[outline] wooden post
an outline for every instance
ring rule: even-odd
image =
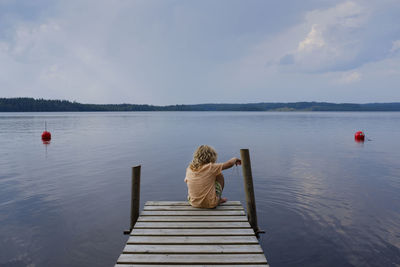
[[[256,234],[264,231],[259,229],[257,221],[256,207],[254,190],[253,185],[253,181],[251,167],[250,157],[248,149],[240,149],[240,152],[242,164],[242,169],[244,182],[244,186],[246,197],[247,216],[250,224]]]
[[[132,167],[132,173],[131,194],[131,207],[130,226],[130,230],[124,231],[124,234],[130,234],[139,216],[140,200],[140,183],[141,169],[141,165],[137,165],[139,166]]]
[[[141,165],[132,168],[132,182],[131,209],[131,219],[130,230],[132,230],[139,216],[140,196],[140,183],[141,169]]]

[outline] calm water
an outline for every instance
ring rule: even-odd
[[[400,113],[264,113],[208,112],[122,113],[0,113],[0,266],[113,266],[127,239],[122,233],[129,225],[130,173],[132,165],[142,164],[141,203],[150,200],[184,200],[186,196],[185,169],[195,148],[202,143],[214,146],[219,153],[219,162],[239,155],[239,148],[250,148],[259,222],[260,227],[268,232],[260,240],[271,266],[400,266],[400,140]],[[243,183],[240,169],[225,170],[226,185],[225,194],[230,199],[244,201]],[[53,136],[50,146],[42,144],[40,137],[45,121]],[[364,130],[370,140],[362,144],[354,142],[353,135],[356,130]]]

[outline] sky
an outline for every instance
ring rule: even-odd
[[[45,0],[25,1],[0,0],[0,97],[27,97],[70,100],[85,103],[123,103],[165,105],[176,104],[320,101],[342,103],[400,102],[400,0],[331,1],[325,0],[280,1],[254,0],[239,1],[235,0],[145,0],[141,1],[127,0],[106,1],[102,0]]]

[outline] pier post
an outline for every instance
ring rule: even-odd
[[[130,234],[139,216],[140,200],[140,183],[141,169],[141,165],[137,165],[139,166],[132,167],[132,173],[131,194],[131,208],[130,225],[130,229],[126,231],[124,231],[124,234]]]
[[[131,193],[132,191],[131,200],[131,219],[130,230],[132,230],[139,216],[140,198],[140,183],[141,169],[141,165],[139,165],[132,168],[132,188]]]
[[[259,229],[257,221],[256,207],[254,190],[252,174],[250,157],[248,149],[240,149],[240,152],[242,164],[242,170],[244,182],[244,186],[246,197],[247,216],[250,224],[257,236],[264,231]]]

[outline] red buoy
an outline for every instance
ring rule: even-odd
[[[365,134],[361,131],[357,131],[355,134],[355,140],[358,141],[364,141],[365,139]]]
[[[45,131],[43,132],[41,137],[43,141],[50,141],[51,139],[51,133],[47,131]]]
[[[42,140],[45,144],[46,141],[48,143],[51,139],[51,133],[47,131],[47,122],[45,122],[45,130],[42,134],[41,136]]]

